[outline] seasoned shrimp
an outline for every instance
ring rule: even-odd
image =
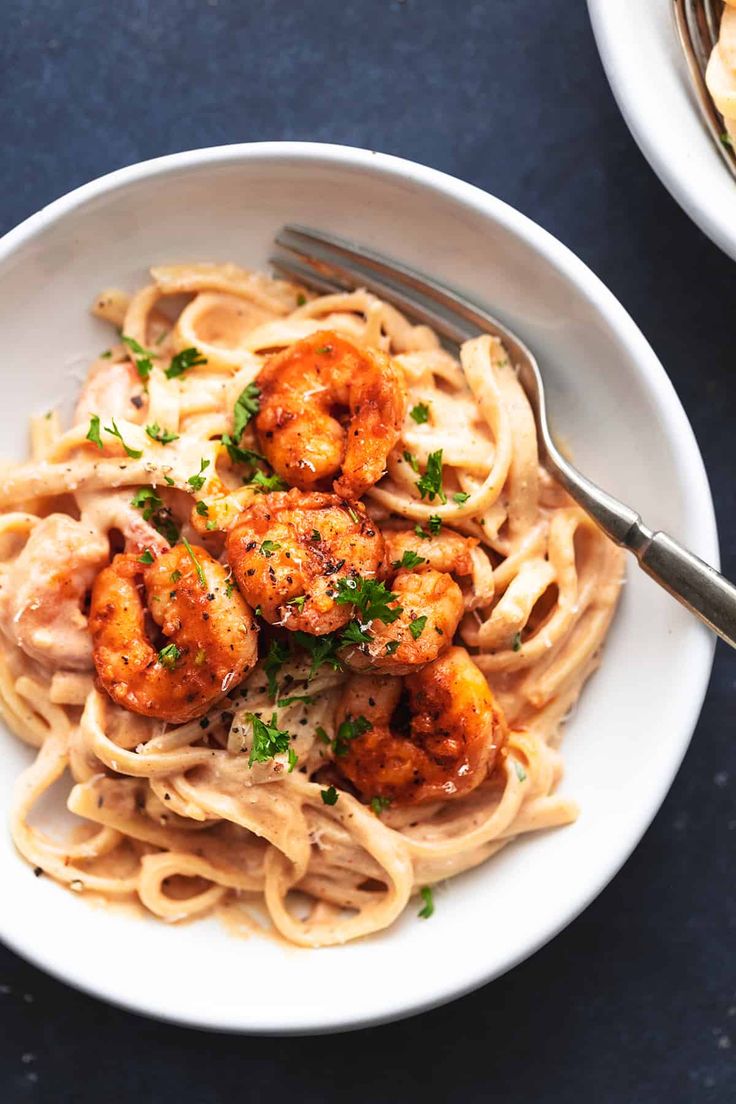
[[[355,675],[347,683],[336,713],[337,736],[336,766],[366,800],[377,796],[386,798],[399,805],[412,805],[464,796],[481,783],[492,770],[507,737],[506,721],[481,671],[462,647],[451,647],[444,655],[404,680],[381,675]]]
[[[465,537],[449,529],[443,529],[438,535],[420,538],[414,530],[384,530],[388,559],[397,569],[407,552],[413,557],[418,556],[425,565],[437,571],[466,576],[473,574],[472,549],[478,545],[478,539],[471,537]]]
[[[147,404],[143,382],[134,366],[129,360],[115,361],[98,359],[91,367],[77,403],[74,418],[75,424],[88,422],[93,414],[108,418],[123,418],[133,422],[142,422],[144,415],[144,408]]]
[[[92,646],[83,605],[97,573],[107,562],[109,554],[108,541],[95,529],[64,514],[51,514],[37,523],[19,555],[3,578],[0,593],[0,624],[6,635],[28,655],[39,662],[69,670],[86,670],[92,668]]]
[[[261,391],[260,410],[254,423],[261,449],[277,473],[287,482],[304,490],[315,489],[342,472],[333,487],[338,495],[356,499],[383,476],[389,452],[398,441],[405,411],[405,385],[401,370],[382,352],[362,350],[332,331],[319,331],[269,358],[256,380]]]
[[[376,619],[370,622],[368,629],[371,639],[367,642],[344,650],[341,655],[347,665],[355,670],[372,670],[394,674],[407,674],[434,660],[450,645],[463,613],[464,606],[462,592],[450,575],[433,569],[427,569],[415,573],[403,570],[398,572],[391,587],[394,598],[389,605],[390,609],[399,611],[399,615],[390,623]]]
[[[383,538],[362,504],[347,502],[335,495],[319,492],[305,493],[295,489],[259,496],[245,508],[228,534],[226,542],[227,557],[239,587],[248,602],[259,607],[262,615],[270,623],[316,635],[322,635],[343,627],[352,617],[352,606],[336,602],[336,580],[349,575],[375,578],[382,574],[385,550]]]
[[[177,545],[146,566],[133,554],[120,554],[98,575],[93,588],[90,615],[94,661],[100,682],[112,699],[127,710],[181,724],[201,715],[239,681],[256,664],[258,631],[253,614],[236,589],[229,585],[227,571],[202,548]],[[146,611],[167,639],[159,652],[145,634]],[[139,580],[144,584],[147,612],[140,594]]]

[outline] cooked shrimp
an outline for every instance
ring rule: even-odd
[[[124,418],[132,422],[142,422],[147,401],[143,383],[135,367],[129,360],[117,361],[97,359],[91,367],[77,403],[74,418],[75,424],[88,422],[93,413],[105,418]]]
[[[385,470],[387,456],[399,438],[405,410],[405,385],[401,370],[383,353],[360,349],[332,331],[319,331],[269,358],[256,380],[261,390],[260,410],[254,423],[261,449],[277,473],[290,484],[307,491],[321,486],[342,472],[333,487],[338,495],[356,499],[380,479]]]
[[[94,661],[100,682],[112,699],[127,710],[181,724],[201,715],[245,676],[257,660],[257,627],[251,610],[228,580],[227,570],[202,548],[177,545],[146,566],[133,554],[120,554],[98,575],[93,588],[90,615]],[[145,634],[146,611],[168,640],[159,652]],[[143,581],[147,610],[142,600],[138,581]]]
[[[420,538],[414,530],[384,530],[388,559],[397,569],[406,552],[420,557],[423,564],[438,571],[467,576],[473,573],[472,549],[478,545],[478,539],[471,537],[465,537],[449,529],[444,529],[437,535]]]
[[[402,570],[395,577],[391,590],[395,596],[388,608],[400,611],[398,617],[390,623],[375,619],[368,625],[371,641],[343,650],[342,657],[348,666],[356,670],[370,669],[393,674],[407,674],[436,659],[451,643],[464,609],[462,592],[450,575],[429,568],[415,573]]]
[[[379,675],[354,675],[347,684],[335,715],[338,734],[335,762],[340,770],[366,800],[378,796],[404,806],[461,797],[479,785],[492,770],[508,735],[504,717],[482,673],[462,647],[452,647],[442,656],[405,680]]]
[[[336,581],[349,575],[373,578],[381,575],[384,561],[384,540],[362,504],[347,502],[335,495],[319,492],[306,493],[295,490],[258,496],[240,515],[227,537],[226,552],[237,583],[249,603],[260,608],[261,615],[270,623],[316,635],[322,635],[343,627],[352,617],[352,606],[336,603]]]
[[[37,523],[24,547],[3,578],[0,590],[0,623],[5,634],[28,655],[39,662],[68,670],[84,670],[92,668],[92,646],[83,605],[97,573],[107,562],[109,554],[108,541],[95,529],[64,514],[51,514]]]

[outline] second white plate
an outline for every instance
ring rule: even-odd
[[[736,259],[736,185],[703,123],[690,84],[675,28],[671,0],[588,0],[589,11],[602,61],[617,102],[636,141],[652,167],[672,195],[699,227],[732,258]]]

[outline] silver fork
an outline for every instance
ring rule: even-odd
[[[705,73],[710,55],[718,40],[720,21],[724,5],[722,0],[673,0],[675,24],[698,104],[706,126],[730,172],[736,178],[736,153],[728,137],[723,119],[712,100],[705,81]]]
[[[597,486],[561,455],[553,441],[549,427],[542,376],[535,358],[523,341],[477,304],[405,265],[363,247],[322,232],[298,226],[286,226],[277,234],[271,263],[278,272],[316,291],[330,293],[366,288],[413,319],[431,326],[445,340],[455,345],[484,332],[500,337],[508,351],[535,416],[541,462],[610,538],[633,553],[642,569],[730,645],[736,648],[736,587],[667,534],[648,529],[636,512]]]

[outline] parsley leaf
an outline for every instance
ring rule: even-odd
[[[413,619],[409,625],[409,629],[412,636],[416,641],[419,638],[424,630],[428,619],[427,615],[423,615]]]
[[[308,599],[308,595],[301,595],[287,600],[284,604],[288,606],[295,606],[300,613]]]
[[[420,893],[424,904],[418,913],[418,917],[425,919],[429,919],[433,914],[435,910],[432,889],[427,886],[421,888]]]
[[[512,760],[517,777],[520,782],[524,782],[527,778],[527,774],[522,765],[517,759],[513,758]]]
[[[157,354],[144,348],[138,341],[131,337],[121,334],[121,341],[135,354],[135,364],[140,379],[146,384],[153,367],[152,358],[156,358]]]
[[[370,802],[371,809],[376,816],[380,816],[383,811],[390,806],[391,802],[390,798],[379,796],[374,796]]]
[[[321,743],[326,744],[331,743],[330,738],[325,730],[322,726],[318,725],[315,730],[317,738]]]
[[[116,424],[115,419],[112,419],[112,427],[104,427],[105,432],[109,433],[120,440],[122,446],[127,456],[134,459],[140,459],[143,454],[142,450],[137,450],[130,447],[126,444]]]
[[[179,537],[179,531],[172,518],[169,508],[165,507],[156,490],[152,487],[142,487],[133,496],[131,504],[142,511],[143,520],[150,521],[156,530],[163,535],[170,544],[175,544]]]
[[[150,550],[146,549],[138,558],[138,562],[148,565],[154,562],[154,558]]]
[[[334,785],[332,785],[327,789],[320,790],[321,798],[325,805],[331,806],[335,805],[340,796]]]
[[[265,457],[253,450],[241,447],[236,443],[236,439],[228,434],[222,434],[221,439],[221,443],[226,447],[230,460],[234,463],[238,463],[252,466],[259,462],[265,462]]]
[[[423,424],[427,422],[429,418],[429,408],[427,404],[423,403],[419,403],[414,406],[410,412],[411,418],[418,424]]]
[[[512,639],[512,650],[515,652],[519,652],[522,646],[521,633],[517,631],[514,635]]]
[[[298,293],[296,300],[297,306],[303,306],[307,301],[306,296],[302,293]]]
[[[297,629],[293,634],[296,642],[310,654],[312,662],[307,678],[308,682],[322,665],[327,665],[336,671],[342,670],[342,665],[335,652],[337,645],[335,638],[331,633],[321,637],[317,637]]]
[[[252,381],[245,388],[238,397],[234,405],[233,418],[233,436],[235,443],[239,440],[245,428],[253,416],[260,411],[260,388]]]
[[[287,645],[277,640],[273,640],[270,645],[269,650],[263,663],[264,672],[267,677],[269,694],[272,699],[276,699],[278,691],[278,684],[276,676],[283,665],[289,657],[289,649]]]
[[[261,556],[269,559],[276,551],[282,548],[282,543],[266,539],[262,543],[259,550]]]
[[[204,357],[199,350],[194,347],[188,347],[172,357],[169,367],[165,371],[166,377],[170,379],[180,376],[187,370],[192,367],[207,364],[207,358]]]
[[[288,751],[288,769],[287,773],[292,773],[292,772],[298,763],[298,756],[293,747],[289,746]]]
[[[255,487],[261,493],[269,493],[286,489],[286,483],[275,473],[269,476],[259,469],[248,482]]]
[[[403,458],[410,466],[415,473],[419,474],[419,464],[416,456],[407,450],[404,450],[403,454]]]
[[[337,604],[354,604],[363,616],[359,619],[364,623],[376,620],[389,624],[395,621],[401,614],[402,607],[391,608],[389,604],[397,599],[397,595],[387,589],[384,583],[358,576],[352,576],[337,580],[337,592],[335,598]]]
[[[208,506],[204,500],[199,500],[196,504],[195,508],[196,512],[199,516],[208,517],[209,512]]]
[[[251,768],[255,762],[265,762],[273,758],[276,754],[288,751],[290,747],[290,736],[288,732],[279,729],[277,725],[277,715],[274,711],[269,725],[253,713],[246,713],[246,719],[252,724],[253,738],[248,764]]]
[[[427,559],[417,554],[411,550],[406,550],[403,554],[401,560],[394,560],[392,566],[396,569],[411,569],[419,565],[427,562]]]
[[[101,451],[104,447],[100,435],[100,419],[98,415],[94,414],[91,415],[89,428],[85,439],[97,445],[97,446]]]
[[[456,504],[461,505],[465,503],[470,497],[470,494],[465,492],[458,492],[453,494],[453,500]]]
[[[282,708],[294,703],[300,702],[306,704],[313,704],[317,700],[313,695],[303,694],[297,694],[282,698],[277,699],[275,703],[278,708]]]
[[[354,718],[348,717],[339,725],[336,737],[332,745],[335,756],[343,756],[348,753],[350,742],[372,729],[372,725],[363,714]]]
[[[321,542],[322,538],[318,530],[314,529],[313,528],[310,540],[316,543]]]
[[[430,515],[428,519],[428,527],[431,535],[438,535],[442,528],[443,521],[439,515]]]
[[[157,422],[144,427],[146,434],[153,440],[164,445],[168,444],[180,438],[179,435],[171,432],[159,426]]]
[[[175,643],[171,642],[158,652],[158,659],[161,665],[172,671],[177,661],[180,657],[181,653]]]
[[[416,485],[419,490],[422,499],[426,497],[432,502],[437,497],[441,503],[445,504],[447,499],[442,487],[442,460],[443,450],[441,449],[429,454],[425,474],[421,476]]]
[[[202,473],[210,466],[210,461],[206,459],[202,458],[200,464],[200,468],[198,473],[188,478],[187,482],[195,492],[200,491],[205,482],[205,478]]]
[[[207,582],[202,567],[186,537],[182,537],[182,542],[195,568],[200,583],[203,588],[207,590]]]
[[[400,644],[399,640],[393,640],[386,643],[385,650],[386,654],[390,656],[395,654]]]
[[[351,621],[346,627],[340,638],[340,645],[349,644],[360,644],[372,641],[372,635],[357,621]]]

